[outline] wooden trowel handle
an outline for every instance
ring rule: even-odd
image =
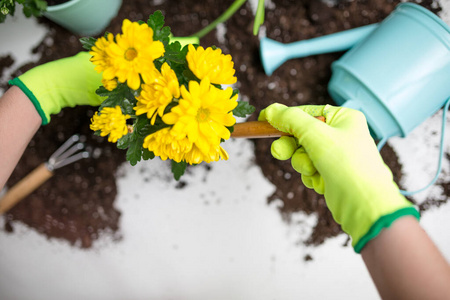
[[[280,131],[271,126],[267,121],[251,121],[249,122],[238,123],[234,125],[234,130],[231,134],[231,137],[236,138],[273,138],[290,135],[290,134]],[[324,122],[325,122],[325,118],[321,116],[316,118]]]
[[[47,167],[45,163],[43,163],[36,168],[24,178],[11,188],[0,200],[0,215],[5,213],[21,200],[27,196],[52,176],[53,174]]]
[[[234,126],[234,130],[231,134],[231,137],[236,138],[271,138],[280,137],[284,135],[289,135],[288,133],[282,132],[278,130],[273,127],[266,121],[249,121],[251,122],[236,123]]]

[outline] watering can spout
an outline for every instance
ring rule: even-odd
[[[273,72],[275,70],[285,62],[288,58],[287,48],[285,44],[276,41],[268,38],[262,38],[260,42],[261,58],[264,70],[267,75],[271,75]]]
[[[359,42],[364,39],[377,28],[380,24],[373,24],[364,26],[311,39],[285,44],[266,38],[262,38],[260,42],[260,50],[261,58],[264,70],[267,75],[271,75],[276,69],[286,61],[293,58],[299,58],[308,56],[347,50],[351,48]]]

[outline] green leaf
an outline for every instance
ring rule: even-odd
[[[161,11],[160,12],[159,10],[154,12],[154,13],[150,15],[147,22],[148,26],[152,28],[154,32],[153,40],[157,40],[161,41],[166,47],[168,45],[170,38],[169,40],[170,33],[171,35],[170,27],[164,26],[164,17]]]
[[[117,148],[123,150],[128,148],[133,138],[133,134],[128,134],[124,136],[117,141]]]
[[[230,132],[231,135],[234,131],[234,124],[233,126],[227,127],[226,127]],[[224,142],[223,138],[222,140],[221,138],[221,143]]]
[[[190,81],[195,81],[200,82],[200,81],[193,72],[189,69],[185,69],[182,74],[183,77],[185,82],[188,83]]]
[[[143,138],[139,137],[137,138],[132,140],[129,145],[126,155],[126,159],[127,159],[133,167],[135,165],[141,160],[142,156],[142,152],[143,146],[142,148],[143,142]]]
[[[179,162],[171,161],[171,169],[175,179],[178,181],[185,172],[187,165],[187,163],[183,161],[178,163]]]
[[[255,107],[249,104],[248,102],[244,101],[237,101],[238,103],[237,107],[233,110],[233,115],[237,116],[238,117],[246,117],[246,116],[251,114],[255,111]]]
[[[23,14],[28,18],[32,16],[33,14],[33,9],[29,7],[25,6],[23,8]]]
[[[162,122],[160,118],[158,116],[154,125],[151,125],[149,120],[145,118],[142,118],[142,120],[140,120],[138,118],[138,122],[136,122],[135,129],[138,134],[143,137],[145,137],[158,131],[164,128],[169,126]]]
[[[135,99],[129,88],[126,84],[119,83],[116,89],[112,91],[108,90],[102,86],[96,90],[97,95],[103,97],[107,97],[107,99],[103,101],[98,110],[100,110],[104,107],[114,107],[119,105],[125,113],[130,110],[126,108],[130,105],[134,105]]]
[[[233,92],[231,96],[229,97],[232,98],[237,95],[239,94],[239,90],[237,89],[233,89]]]
[[[79,39],[81,43],[83,48],[89,51],[91,51],[92,47],[94,46],[97,39],[93,37],[83,37]]]
[[[43,0],[34,0],[35,3],[38,10],[45,11],[47,8],[47,1]]]
[[[104,86],[100,86],[96,91],[96,94],[103,97],[107,97],[115,91],[110,91],[105,88]]]
[[[14,16],[17,3],[22,5],[22,10],[23,14],[27,17],[35,16],[36,17],[40,17],[47,7],[47,2],[44,0],[0,0],[0,23],[3,23],[8,15]]]
[[[123,98],[110,97],[108,98],[102,102],[98,110],[100,111],[105,107],[114,107],[119,106],[121,107],[123,99]]]
[[[135,114],[135,110],[134,109],[133,110],[134,104],[130,102],[127,98],[125,98],[122,103],[121,108],[122,106],[123,112],[124,114],[133,115]]]
[[[168,60],[177,64],[185,64],[186,62],[186,53],[183,52],[181,48],[181,44],[177,41],[176,42],[169,44],[165,49],[164,57]]]
[[[139,134],[139,135],[144,137],[150,134],[151,132],[151,127],[150,120],[148,120],[145,114],[144,115],[140,115],[136,117],[135,125],[134,126],[134,130],[135,134]]]
[[[0,0],[0,23],[3,23],[5,20],[7,15],[13,16],[16,11],[16,4],[22,4],[22,11],[24,15],[28,18],[32,16],[38,17],[42,16],[42,14],[47,8],[47,1],[43,0]]]
[[[211,83],[210,84],[218,89],[222,89],[222,85],[221,84],[217,84]]]
[[[176,75],[180,86],[188,83],[183,75],[183,73],[186,69],[187,68],[187,64],[180,64],[169,62],[168,62],[171,68],[175,73]]]
[[[147,148],[143,148],[142,157],[145,160],[147,160],[155,158],[155,157],[154,153],[148,150]]]
[[[104,86],[100,86],[96,91],[96,92],[99,96],[106,97],[113,97],[119,95],[124,95],[124,98],[127,98],[134,97],[130,90],[126,84],[127,83],[118,83],[117,87],[115,89],[111,91],[107,90]]]
[[[166,26],[165,26],[157,33],[156,38],[156,39],[161,41],[164,45],[165,46],[167,46],[170,40],[171,31],[170,27]],[[155,39],[155,36],[154,37]]]
[[[23,2],[23,12],[26,17],[30,17],[33,16],[38,17],[42,16],[42,13],[46,10],[47,6],[47,2],[43,0],[26,0],[24,1]]]
[[[165,23],[164,17],[161,11],[159,9],[149,16],[149,17],[147,22],[148,26],[152,28],[155,32],[155,30],[160,30],[164,25],[164,21]]]

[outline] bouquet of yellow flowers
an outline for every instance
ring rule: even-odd
[[[159,157],[163,160],[171,159],[173,176],[178,180],[184,173],[187,164],[193,165],[201,163],[228,159],[228,153],[219,145],[225,140],[229,139],[237,117],[244,117],[253,112],[255,108],[244,101],[238,101],[238,91],[230,86],[237,82],[232,57],[222,53],[221,49],[214,47],[204,48],[193,43],[183,46],[171,35],[170,28],[164,25],[164,16],[158,11],[149,16],[147,23],[123,20],[122,33],[115,35],[108,33],[97,39],[90,37],[81,39],[83,46],[92,55],[91,60],[97,72],[102,73],[102,86],[97,90],[97,94],[105,98],[91,120],[90,128],[101,136],[108,136],[108,141],[116,143],[119,149],[127,149],[126,158],[133,166],[142,159],[146,160]]]

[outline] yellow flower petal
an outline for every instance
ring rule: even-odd
[[[182,139],[178,139],[171,134],[171,127],[167,127],[147,136],[144,140],[143,147],[147,149],[155,154],[155,156],[159,156],[162,160],[171,159],[177,162],[183,161],[185,154],[192,150],[193,144],[186,138]]]
[[[212,83],[219,84],[233,84],[237,82],[237,78],[233,75],[235,74],[234,65],[231,55],[223,55],[221,49],[216,49],[214,50],[210,47],[205,50],[202,46],[198,46],[196,50],[193,45],[188,45],[188,51],[186,58],[190,70],[201,80],[208,76]]]
[[[199,83],[194,81],[188,82],[189,90],[181,86],[181,98],[178,105],[172,108],[171,111],[163,116],[163,122],[172,125],[171,133],[178,138],[186,138],[193,143],[195,150],[187,161],[199,163],[197,158],[202,157],[202,161],[209,161],[218,159],[225,156],[221,154],[220,145],[221,139],[227,139],[231,136],[227,127],[234,125],[235,119],[230,111],[237,105],[237,96],[230,99],[232,92],[222,90],[210,85],[208,76]],[[202,153],[199,156],[198,152]]]
[[[110,142],[118,142],[116,141],[129,132],[127,127],[126,120],[131,117],[128,115],[124,115],[121,110],[120,105],[115,107],[105,107],[100,111],[100,115],[97,111],[91,119],[90,129],[94,131],[101,131],[101,136],[105,136],[109,135],[108,140]]]
[[[140,94],[137,98],[137,103],[135,108],[137,116],[146,113],[148,117],[151,121],[152,126],[156,120],[156,114],[162,117],[167,106],[172,102],[174,98],[178,98],[180,95],[180,90],[178,80],[175,73],[166,62],[161,67],[161,73],[156,69],[148,77],[149,81],[142,85],[142,90]]]
[[[111,72],[122,83],[126,82],[129,87],[136,90],[140,87],[141,81],[141,75],[144,79],[155,70],[153,61],[163,55],[165,50],[163,44],[159,41],[153,41],[153,30],[146,24],[141,24],[124,19],[122,26],[122,34],[118,34],[115,38],[115,42],[111,42],[105,51],[108,56],[113,67],[108,74],[108,79],[112,79]]]

